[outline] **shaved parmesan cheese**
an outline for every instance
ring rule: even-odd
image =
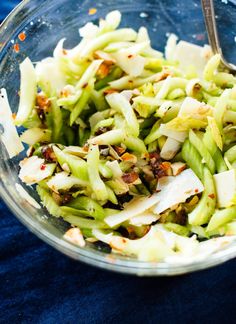
[[[139,226],[152,224],[152,223],[157,221],[160,217],[159,215],[156,215],[150,211],[147,211],[139,215],[132,217],[129,222],[130,225]]]
[[[158,182],[157,190],[161,190],[157,195],[159,202],[153,209],[153,213],[159,214],[175,205],[186,201],[186,199],[193,195],[197,193],[201,193],[204,189],[203,185],[199,179],[191,169],[187,169],[182,172],[178,175],[174,177],[170,176],[160,178]]]
[[[29,204],[38,209],[42,208],[41,207],[34,198],[33,199],[30,195],[20,184],[16,183],[15,185],[16,189],[21,197],[26,200]]]
[[[219,208],[230,207],[230,206],[235,204],[236,194],[236,170],[234,169],[230,169],[232,170],[222,172],[218,174],[213,175],[214,180],[216,189],[217,197],[217,204]]]
[[[36,156],[31,156],[33,157],[26,158],[20,162],[20,165],[21,169],[19,173],[19,177],[22,181],[23,182],[29,185],[40,182],[42,180],[48,177],[52,174],[55,167],[56,166],[52,164],[50,165],[46,165],[44,159],[42,159]],[[54,168],[53,168],[49,166],[53,166]]]
[[[12,113],[9,104],[6,91],[5,89],[1,89],[0,92],[0,124],[1,124],[3,128],[3,132],[1,135],[1,139],[4,145],[5,146],[10,158],[11,158],[17,155],[22,151],[24,150],[24,148],[21,142],[16,129],[14,125],[14,120],[13,122]]]
[[[91,39],[95,38],[97,36],[99,29],[100,28],[91,22],[88,22],[88,23],[84,25],[84,26],[79,29],[79,33],[82,38]]]
[[[211,106],[199,101],[195,99],[190,97],[186,97],[183,102],[180,108],[178,115],[180,117],[185,117],[189,116],[195,119],[201,120],[207,118],[207,116],[211,116],[213,111],[213,109]]]
[[[204,188],[201,182],[191,169],[187,169],[175,177],[171,176],[164,177],[160,179],[157,188],[160,192],[156,193],[149,197],[134,198],[133,200],[126,205],[124,210],[114,215],[109,216],[103,220],[111,227],[113,227],[122,223],[127,220],[131,219],[133,217],[141,214],[151,208],[156,215],[175,205],[185,201],[191,196],[196,194],[196,192],[201,193],[204,189]]]
[[[56,192],[63,189],[64,190],[68,190],[72,187],[77,185],[78,186],[87,186],[87,182],[80,179],[66,172],[61,172],[54,175],[47,183],[48,187],[52,190]]]
[[[141,75],[144,69],[145,63],[146,63],[146,59],[138,54],[133,54],[131,50],[129,49],[133,47],[131,47],[126,49],[122,49],[115,53],[112,53],[112,55],[116,61],[117,65],[124,71],[129,75],[132,77],[136,77]]]
[[[159,201],[158,196],[158,194],[153,194],[152,196],[148,197],[135,198],[130,202],[125,205],[125,209],[117,214],[106,217],[104,220],[110,227],[113,227],[120,224],[129,219],[144,212],[149,209],[153,206]]]
[[[172,59],[177,61],[179,62],[179,66],[184,72],[190,66],[194,66],[199,76],[202,76],[203,71],[206,64],[209,58],[209,56],[205,54],[205,50],[203,47],[184,41],[180,41],[175,47],[173,53]]]

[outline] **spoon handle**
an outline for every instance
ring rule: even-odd
[[[213,0],[201,0],[202,4],[202,8],[204,16],[206,27],[208,35],[208,39],[214,55],[218,53],[222,55],[222,51],[220,45],[218,35],[216,24],[215,16],[214,5]]]

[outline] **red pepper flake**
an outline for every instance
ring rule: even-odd
[[[129,55],[128,56],[129,59],[133,57],[133,55],[131,54]]]
[[[215,198],[215,194],[213,193],[208,195],[209,198],[214,199]]]
[[[18,35],[18,39],[22,42],[24,42],[26,38],[26,34],[23,32]]]
[[[17,53],[21,52],[20,51],[20,45],[17,43],[13,45],[14,51]]]
[[[96,14],[97,10],[96,8],[90,8],[88,14],[91,15],[92,15]]]
[[[46,165],[44,164],[43,163],[40,167],[40,170],[44,171],[46,169]]]
[[[199,190],[197,189],[195,189],[195,193],[198,193]]]

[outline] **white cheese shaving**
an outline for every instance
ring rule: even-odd
[[[171,176],[160,178],[158,183],[157,190],[161,190],[158,194],[159,203],[153,208],[153,213],[159,214],[175,205],[186,201],[186,199],[193,195],[197,193],[201,193],[204,189],[203,185],[199,179],[191,169],[185,170],[175,177]]]
[[[22,151],[24,150],[24,147],[21,142],[19,137],[15,126],[14,125],[14,121],[13,121],[11,109],[8,101],[7,94],[6,90],[4,88],[0,89],[0,116],[1,114],[0,124],[3,128],[1,135],[1,139],[4,145],[5,146],[10,158],[11,158],[17,155]]]
[[[206,64],[209,58],[209,53],[207,56],[206,53],[206,49],[203,47],[184,41],[180,41],[175,47],[173,51],[172,59],[179,62],[179,66],[181,70],[186,71],[190,66],[194,66],[198,75],[202,76],[203,71]]]
[[[20,162],[20,165],[21,169],[19,173],[19,177],[22,181],[23,182],[29,185],[36,183],[37,183],[51,175],[51,170],[44,163],[44,159],[42,159],[36,156],[31,156],[33,157],[26,158]]]
[[[144,212],[149,209],[159,201],[158,194],[153,194],[152,196],[148,197],[135,198],[130,202],[125,205],[125,209],[117,214],[106,217],[104,220],[110,227],[113,227],[120,224],[129,219]]]
[[[236,171],[235,169],[231,169],[231,170],[223,172],[213,175],[214,180],[216,189],[217,197],[217,204],[219,208],[229,207],[230,206],[234,204],[234,199],[236,199]]]

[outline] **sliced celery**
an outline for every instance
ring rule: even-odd
[[[101,179],[99,173],[99,150],[98,145],[91,145],[87,156],[88,174],[91,187],[98,201],[99,200],[104,201],[108,199],[108,193],[106,187],[104,183]]]
[[[234,206],[220,210],[216,210],[211,219],[207,227],[207,231],[209,232],[214,230],[231,221],[235,219],[236,219],[236,206]]]
[[[60,165],[61,165],[62,168],[64,164],[68,165],[69,168],[72,174],[80,179],[84,181],[88,181],[88,167],[86,162],[82,159],[78,157],[71,155],[60,150],[58,147],[54,146],[53,145],[53,150]]]
[[[203,174],[203,180],[204,188],[205,188],[201,198],[199,202],[193,211],[189,214],[188,213],[188,218],[189,224],[197,226],[198,225],[202,225],[207,223],[211,217],[214,212],[216,204],[216,195],[214,181],[212,176],[208,168],[204,167]]]
[[[203,167],[202,160],[200,155],[196,149],[189,141],[190,140],[186,140],[183,145],[182,150],[182,158],[186,161],[190,168],[194,171],[197,176],[201,179],[203,178]]]
[[[212,157],[207,148],[202,141],[194,131],[190,130],[189,133],[189,140],[191,144],[192,144],[202,157],[207,166],[213,175],[215,172],[215,163]]]

